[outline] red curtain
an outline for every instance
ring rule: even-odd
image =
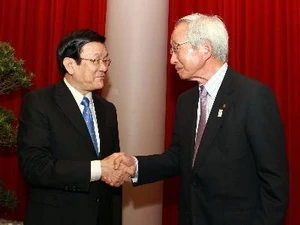
[[[216,0],[212,1],[206,0],[169,0],[170,5],[169,18],[169,37],[176,20],[185,15],[195,12],[210,14],[219,14],[224,20],[230,33],[230,43],[229,64],[238,71],[248,76],[253,77],[269,85],[274,91],[277,97],[287,136],[287,146],[290,171],[290,203],[286,225],[300,224],[300,216],[297,205],[300,200],[300,179],[297,180],[297,175],[300,171],[300,165],[297,161],[300,145],[296,143],[296,130],[300,125],[300,120],[298,116],[300,112],[300,101],[297,89],[300,84],[299,80],[300,62],[299,58],[300,46],[300,4],[298,0],[242,0]],[[62,1],[58,0],[47,1],[33,0],[9,0],[0,2],[0,41],[8,41],[16,50],[16,56],[25,60],[26,69],[35,73],[33,89],[45,86],[56,82],[59,78],[56,67],[55,52],[58,42],[63,35],[72,30],[79,28],[90,28],[104,34],[106,6],[106,0],[66,0]],[[16,155],[14,154],[0,152],[0,179],[3,179],[6,188],[14,191],[17,195],[19,202],[16,212],[3,215],[9,219],[23,219],[26,206],[27,194],[27,189],[19,170]],[[168,66],[167,87],[166,146],[170,143],[176,99],[181,92],[195,84],[191,82],[181,81],[171,66]],[[164,225],[177,224],[178,177],[165,182],[163,221]],[[10,96],[0,96],[0,105],[12,110],[18,117],[21,97],[27,90],[14,91]]]
[[[300,224],[300,217],[299,210],[297,205],[300,201],[300,178],[299,180],[300,166],[299,160],[300,154],[300,146],[297,140],[297,130],[300,126],[300,96],[297,90],[300,90],[300,62],[299,58],[300,48],[300,4],[299,0],[288,0],[284,1],[280,0],[216,0],[212,1],[206,0],[169,0],[169,38],[176,21],[181,17],[194,12],[198,12],[208,14],[216,14],[222,17],[228,29],[230,38],[229,45],[229,65],[238,71],[246,75],[257,79],[270,86],[276,95],[285,129],[287,138],[287,152],[289,161],[290,173],[290,202],[286,225],[293,225]],[[166,147],[170,143],[172,130],[175,106],[178,95],[184,90],[196,84],[192,82],[181,81],[171,65],[169,65],[167,78],[166,137]],[[178,187],[179,183],[178,178],[165,181],[164,190],[163,225],[173,225],[177,224],[177,207],[179,191]]]
[[[105,30],[106,6],[106,0],[53,0],[49,1],[31,0],[4,0],[0,2],[0,41],[8,42],[16,49],[16,57],[24,59],[26,70],[35,73],[32,89],[39,88],[56,82],[59,78],[56,62],[56,48],[60,39],[67,33],[76,29],[89,28],[103,34]],[[4,153],[0,151],[0,177],[4,182],[5,188],[13,191],[17,194],[18,202],[18,206],[16,212],[1,212],[0,216],[9,219],[23,220],[27,202],[27,187],[20,173],[17,158],[15,153]],[[12,110],[18,117],[22,95],[29,90],[20,90],[12,92],[9,96],[0,96],[0,105]]]

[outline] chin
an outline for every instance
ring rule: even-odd
[[[104,84],[100,85],[99,86],[98,84],[97,89],[102,89],[104,86]]]
[[[94,89],[97,90],[102,89],[104,86],[104,82],[102,81],[100,82],[96,82],[98,83],[94,85]]]
[[[184,74],[179,74],[179,77],[183,80],[190,80],[191,79],[188,75]]]

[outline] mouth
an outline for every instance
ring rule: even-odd
[[[175,70],[176,68],[177,73],[182,70],[182,67],[175,67]]]
[[[99,79],[104,80],[105,78],[105,76],[96,76],[95,79]]]

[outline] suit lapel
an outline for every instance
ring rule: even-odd
[[[207,122],[202,138],[199,148],[198,154],[197,154],[195,162],[195,167],[200,166],[203,162],[205,155],[209,149],[209,147],[213,141],[221,126],[223,121],[226,117],[227,113],[230,109],[232,101],[231,95],[234,90],[233,87],[233,72],[229,67],[222,82],[220,87],[215,100]]]
[[[76,102],[72,94],[65,84],[63,80],[62,80],[56,85],[55,94],[55,99],[58,105],[65,115],[67,120],[69,120],[78,132],[83,136],[87,143],[93,151],[96,154],[94,150],[93,144],[87,128],[84,120]]]

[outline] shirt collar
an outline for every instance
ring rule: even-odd
[[[92,98],[92,94],[93,93],[89,92],[85,95],[82,95],[79,91],[69,84],[69,83],[66,79],[65,77],[64,79],[63,79],[66,85],[72,94],[78,105],[80,105],[83,98],[83,97],[87,97],[91,103],[92,101],[93,103]]]
[[[219,88],[220,87],[223,80],[226,72],[228,68],[228,64],[226,63],[224,63],[216,73],[207,81],[205,85],[204,85],[207,92],[209,96],[215,98],[218,92]],[[199,86],[199,91],[200,89],[200,84]]]

